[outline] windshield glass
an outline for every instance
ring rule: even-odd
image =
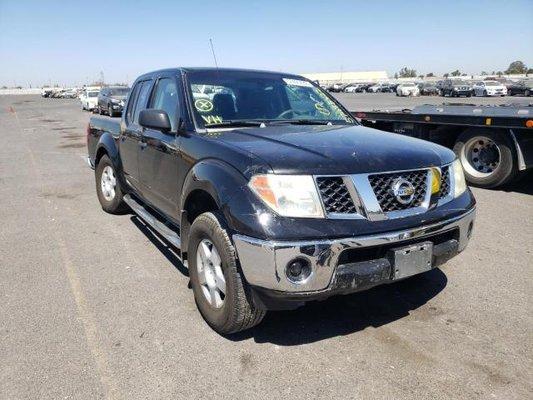
[[[453,80],[452,83],[454,85],[467,85],[467,82],[462,80]]]
[[[94,92],[88,92],[87,95],[89,97],[97,97],[99,93],[100,92],[96,92],[92,91]]]
[[[129,92],[129,88],[111,88],[109,91],[109,95],[114,96],[120,96],[124,95],[125,96]]]
[[[485,81],[485,85],[488,86],[499,86],[502,85],[498,82],[489,81]]]
[[[228,121],[259,121],[267,123],[271,121],[324,121],[334,123],[354,123],[353,118],[342,110],[321,88],[302,78],[280,74],[255,72],[251,71],[218,71],[194,71],[187,74],[190,91],[192,95],[193,107],[198,125],[207,127],[224,123]]]

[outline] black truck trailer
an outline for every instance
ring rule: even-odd
[[[533,104],[522,103],[497,106],[482,106],[471,104],[456,104],[446,103],[441,105],[423,105],[399,111],[376,110],[372,111],[352,111],[352,113],[362,124],[366,126],[432,141],[451,148],[462,162],[467,180],[473,185],[488,188],[498,187],[510,182],[523,172],[533,167]]]

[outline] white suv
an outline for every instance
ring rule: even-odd
[[[82,109],[83,110],[87,110],[92,111],[96,109],[97,107],[98,98],[99,90],[84,90],[81,95],[80,98]]]
[[[497,81],[492,81],[486,80],[488,81],[483,81],[475,82],[473,86],[473,94],[476,96],[507,96],[507,89],[504,85]]]
[[[396,90],[396,95],[399,96],[419,96],[420,94],[420,90],[416,84],[412,83],[403,83],[399,85],[398,86]]]

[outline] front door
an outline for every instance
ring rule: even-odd
[[[177,83],[173,76],[161,76],[156,83],[148,108],[164,110],[168,114],[172,127],[171,132],[163,132],[146,128],[142,134],[139,155],[140,175],[143,197],[154,206],[169,216],[177,220],[178,188],[178,173],[179,137],[176,133],[179,110]]]

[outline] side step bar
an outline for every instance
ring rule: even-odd
[[[168,227],[158,219],[149,212],[145,207],[140,204],[128,194],[124,195],[124,200],[137,215],[161,235],[173,245],[179,249],[181,248],[181,243],[180,236],[173,230]]]

